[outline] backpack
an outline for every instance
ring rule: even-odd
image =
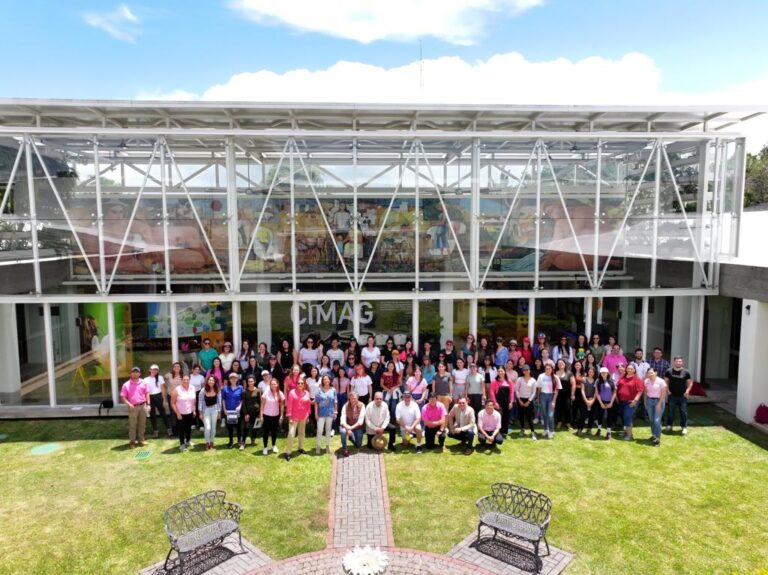
[[[764,404],[760,404],[756,409],[755,418],[754,418],[757,423],[764,424],[768,424],[768,405]]]

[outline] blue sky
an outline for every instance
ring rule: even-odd
[[[614,1],[550,0],[518,12],[500,7],[459,14],[459,18],[480,19],[480,32],[475,34],[470,45],[427,32],[401,39],[386,38],[366,43],[341,37],[344,32],[301,30],[270,12],[269,4],[291,5],[291,0],[255,2],[261,23],[226,2],[217,0],[144,2],[8,0],[0,3],[0,20],[5,38],[3,75],[0,81],[0,97],[127,98],[170,94],[177,90],[200,96],[213,84],[226,84],[234,74],[267,70],[282,74],[297,69],[323,70],[344,59],[388,69],[418,61],[420,40],[425,60],[454,55],[471,65],[497,54],[517,52],[528,62],[537,63],[563,58],[573,61],[595,56],[614,61],[631,52],[645,54],[658,70],[657,91],[719,94],[730,87],[768,76],[768,34],[764,33],[768,15],[768,2],[739,0]],[[117,37],[101,27],[88,23],[89,17],[106,17],[125,6],[132,18],[118,19]],[[469,6],[504,4],[503,0],[467,0]],[[336,2],[325,2],[332,27]],[[453,89],[452,78],[441,78],[444,91]],[[768,101],[764,93],[755,96],[754,104]],[[407,12],[392,16],[409,20]],[[397,0],[385,3],[397,10]],[[515,80],[524,85],[525,76]]]

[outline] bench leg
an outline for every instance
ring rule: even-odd
[[[546,546],[547,554],[546,556],[549,556],[550,554],[550,549],[546,537],[543,538]]]
[[[185,573],[184,566],[184,561],[183,556],[180,552],[179,557],[179,575],[183,575]]]
[[[534,548],[535,561],[536,569],[536,573],[539,573],[544,562],[540,559],[539,554],[539,546],[540,542],[538,541],[533,542]]]
[[[482,524],[480,523],[478,523],[477,532],[476,543],[479,543],[481,532],[481,528]]]
[[[168,553],[165,560],[163,568],[166,571],[168,571],[168,563],[170,559],[170,557],[173,551],[173,548],[171,548]]]
[[[243,548],[242,536],[241,532],[238,528],[239,545],[243,554],[245,554],[248,552]]]

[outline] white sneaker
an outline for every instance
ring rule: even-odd
[[[184,452],[187,450],[186,446],[183,444],[179,446],[179,451]]]
[[[331,429],[330,435],[332,438],[335,434],[335,430]]]
[[[264,448],[262,452],[264,456],[268,455],[269,452],[267,448]]]
[[[537,441],[537,437],[535,433],[532,433],[531,438],[533,441]]]
[[[687,428],[682,428],[682,435],[686,435],[687,433]]]
[[[186,445],[188,449],[193,449],[195,444],[191,441],[188,441]]]
[[[276,445],[274,445],[272,449],[272,452],[276,454],[278,453],[278,449]]]
[[[668,424],[665,428],[666,431],[671,432],[673,429],[673,427],[669,425]]]

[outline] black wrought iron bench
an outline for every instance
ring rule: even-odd
[[[549,547],[546,538],[546,532],[550,522],[551,500],[546,496],[538,492],[510,483],[494,483],[491,487],[492,493],[479,499],[476,503],[479,511],[479,519],[477,541],[480,541],[481,527],[485,526],[494,530],[494,539],[500,531],[510,537],[532,543],[538,561],[540,541],[544,541],[549,556]]]
[[[226,493],[222,491],[209,491],[178,502],[164,512],[164,527],[169,538],[171,547],[165,561],[164,567],[167,571],[171,555],[174,550],[178,553],[180,573],[184,573],[184,560],[191,552],[220,545],[226,537],[234,533],[238,534],[241,551],[245,554],[240,531],[240,519],[242,506],[225,501]]]

